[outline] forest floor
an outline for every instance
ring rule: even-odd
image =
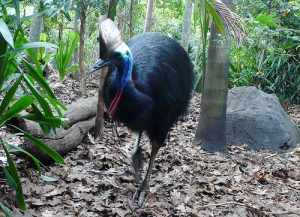
[[[236,217],[251,216],[256,217],[279,216],[288,216],[293,217],[300,216],[300,154],[293,151],[281,154],[263,150],[259,151],[248,150],[246,146],[228,146],[228,154],[214,153],[209,153],[198,147],[191,144],[198,121],[200,102],[199,94],[194,94],[191,103],[188,114],[172,128],[166,147],[161,148],[156,160],[150,183],[150,192],[145,201],[144,208],[139,208],[130,200],[137,186],[134,182],[130,156],[132,149],[132,134],[128,129],[120,125],[109,122],[105,122],[104,136],[100,142],[95,142],[90,135],[74,150],[65,156],[65,166],[54,163],[47,165],[46,170],[42,177],[25,159],[16,159],[20,174],[28,209],[23,215],[16,207],[15,195],[6,182],[0,171],[0,201],[13,210],[13,216],[65,217],[108,216],[205,216],[221,216]],[[79,85],[70,79],[58,84],[55,78],[50,77],[50,82],[57,96],[67,105],[80,97]],[[296,123],[300,125],[300,106],[289,106],[288,111]],[[87,84],[87,91],[89,96],[97,94],[97,79],[91,79]],[[142,143],[145,158],[148,163],[150,149],[148,141],[144,136]],[[0,151],[0,164],[4,158]],[[18,141],[9,141],[15,143]]]

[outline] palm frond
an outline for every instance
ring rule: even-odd
[[[233,35],[239,44],[240,43],[244,40],[245,36],[245,28],[240,16],[230,10],[223,2],[219,0],[215,0],[213,3],[213,5],[215,9],[221,18],[223,22],[223,24],[229,33]]]

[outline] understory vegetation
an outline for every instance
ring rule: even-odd
[[[99,58],[99,24],[109,12],[110,4],[116,3],[116,7],[110,10],[116,10],[115,22],[122,34],[122,39],[127,40],[134,36],[144,32],[147,6],[148,0],[80,0],[76,1],[66,0],[62,1],[54,0],[36,1],[0,0],[0,130],[9,129],[19,130],[17,134],[12,133],[4,138],[0,138],[0,176],[3,175],[11,188],[15,190],[18,206],[23,211],[27,210],[19,174],[15,162],[15,152],[21,152],[31,158],[41,174],[43,170],[41,162],[29,153],[8,142],[12,137],[25,138],[31,141],[58,163],[64,164],[63,158],[41,141],[29,134],[18,129],[11,120],[15,118],[21,118],[37,122],[45,134],[55,132],[56,128],[64,126],[64,118],[61,111],[67,109],[55,95],[49,85],[47,79],[50,66],[58,75],[58,82],[73,78],[81,82],[80,87],[84,95],[84,83],[85,75]],[[276,94],[282,104],[300,104],[300,2],[296,0],[233,0],[231,10],[239,16],[239,23],[244,32],[244,36],[241,43],[231,37],[230,58],[229,88],[244,86],[255,86],[268,93]],[[189,12],[192,20],[189,35],[189,42],[187,51],[194,65],[196,75],[195,92],[202,92],[203,72],[206,68],[207,49],[208,44],[203,32],[205,28],[209,32],[210,19],[206,18],[217,12],[212,8],[210,13],[197,11],[201,2],[213,5],[214,1],[194,0],[192,8]],[[172,38],[181,43],[183,32],[183,22],[185,14],[186,0],[156,0],[154,4],[151,22],[151,31],[159,32]],[[11,214],[4,201],[0,201],[0,208],[7,217]],[[5,162],[1,157],[5,155]]]

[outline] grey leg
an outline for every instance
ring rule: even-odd
[[[152,141],[151,143],[152,147],[150,159],[148,169],[145,177],[139,188],[137,190],[134,195],[134,200],[138,200],[138,204],[141,208],[143,206],[144,200],[146,196],[149,192],[149,185],[150,175],[151,175],[154,164],[155,159],[161,145],[155,141]]]
[[[142,131],[136,134],[136,138],[134,144],[132,156],[132,162],[135,172],[134,177],[136,182],[139,182],[141,178],[141,175],[143,166],[142,151],[140,146],[139,146],[142,135]]]

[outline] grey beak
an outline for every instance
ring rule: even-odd
[[[101,60],[101,59],[96,63],[95,63],[92,69],[89,73],[90,74],[91,74],[96,71],[104,67],[109,66],[115,64],[116,64],[117,60],[113,59],[109,60]]]

